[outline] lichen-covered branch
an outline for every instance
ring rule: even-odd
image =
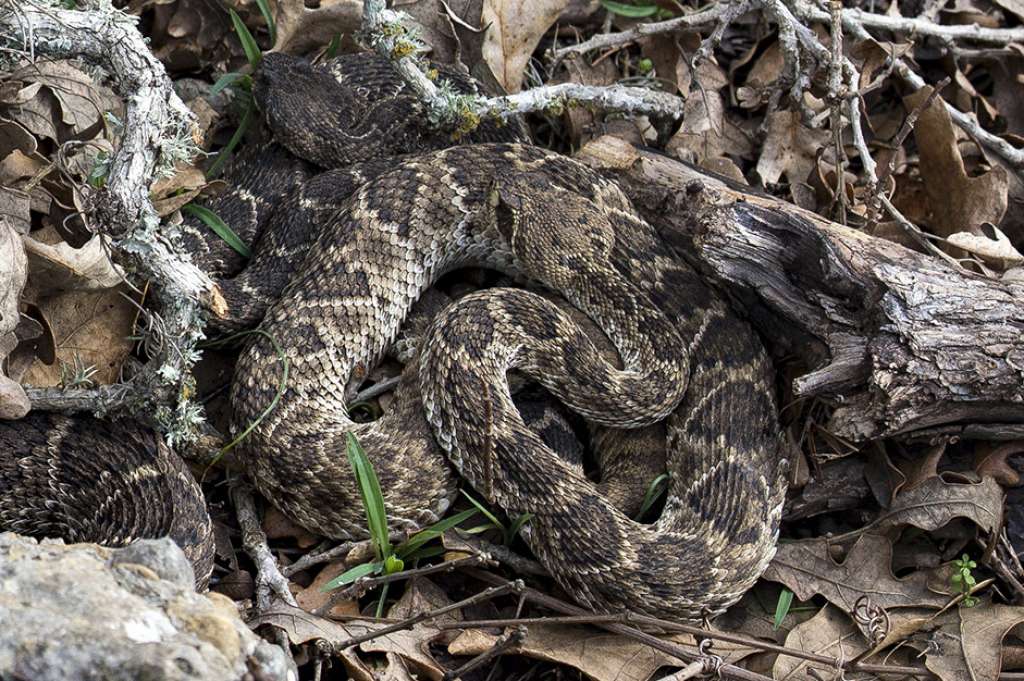
[[[161,63],[154,57],[136,25],[136,19],[114,8],[108,0],[90,0],[82,10],[69,10],[50,0],[0,0],[0,43],[6,60],[77,59],[95,67],[125,103],[125,118],[103,188],[87,190],[87,211],[98,228],[112,237],[113,256],[132,275],[155,284],[153,296],[160,324],[154,326],[156,354],[122,395],[134,398],[123,405],[153,416],[171,439],[187,439],[201,411],[190,407],[184,397],[190,389],[190,369],[197,356],[195,345],[203,337],[200,303],[217,308],[216,290],[211,280],[172,246],[169,229],[160,222],[148,195],[153,178],[170,171],[176,162],[189,158],[196,150],[194,115],[176,95]]]
[[[571,83],[537,88],[505,97],[485,97],[459,94],[444,84],[438,85],[428,75],[427,65],[418,57],[424,47],[403,25],[403,14],[386,9],[384,0],[364,0],[363,38],[376,52],[392,62],[403,78],[425,106],[430,123],[465,133],[475,128],[481,120],[488,118],[507,119],[527,113],[539,111],[560,110],[568,106],[591,106],[605,111],[679,119],[683,112],[683,102],[678,98],[658,91],[624,86],[590,86]]]

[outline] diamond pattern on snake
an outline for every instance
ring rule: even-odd
[[[615,183],[572,159],[528,144],[520,126],[488,122],[456,146],[448,136],[422,129],[423,110],[388,64],[371,54],[341,57],[317,68],[295,57],[269,53],[256,80],[255,93],[275,141],[242,154],[230,174],[233,188],[213,208],[256,248],[246,268],[193,224],[182,241],[218,279],[229,311],[210,323],[221,331],[258,326],[280,344],[290,363],[288,382],[276,407],[239,446],[239,455],[260,492],[299,524],[328,538],[364,538],[364,509],[344,452],[346,433],[356,434],[377,470],[394,530],[422,527],[445,514],[461,481],[512,516],[532,514],[522,534],[537,558],[572,598],[593,609],[692,619],[721,612],[752,586],[773,555],[787,482],[771,365],[757,336],[720,296],[668,249]],[[54,469],[75,476],[139,477],[139,470],[160,471],[149,479],[168,482],[163,498],[194,516],[194,527],[209,528],[197,488],[172,481],[180,472],[155,447],[140,463],[138,454],[112,454],[105,473],[78,465],[75,447],[52,441],[71,419],[39,427],[41,416],[26,423],[0,425],[0,439],[16,453],[0,458],[0,526],[46,534],[70,527],[52,508],[70,515],[86,503],[110,506],[110,499],[61,499],[68,485],[40,484]],[[415,301],[445,274],[466,266],[493,269],[524,285],[484,289],[457,299],[422,330],[417,356],[407,365],[388,411],[371,423],[354,422],[348,412],[362,383],[395,341]],[[515,407],[509,375],[527,377],[587,422],[601,471],[594,483],[576,460],[552,449]],[[241,351],[230,393],[233,429],[238,432],[266,410],[282,378],[282,363],[268,339],[257,335]],[[630,519],[646,485],[659,469],[671,474],[664,510],[653,524]],[[209,530],[182,532],[167,513],[150,530],[165,534],[173,524],[207,575]],[[146,534],[141,527],[123,531],[106,524],[73,531],[74,538],[116,542]],[[473,91],[473,82],[444,70],[462,91]],[[123,451],[130,437],[101,446]],[[154,482],[132,487],[140,496]]]

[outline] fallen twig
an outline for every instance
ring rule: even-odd
[[[509,593],[522,593],[525,588],[521,580],[510,582],[502,579],[502,584],[489,588],[473,596],[448,605],[414,615],[386,627],[374,630],[338,643],[331,642],[326,644],[327,650],[335,654],[355,645],[399,631],[412,628],[416,624],[439,617],[453,611],[490,600]]]
[[[834,657],[812,653],[740,635],[705,629],[697,626],[629,613],[614,615],[604,615],[589,613],[582,608],[527,587],[522,593],[526,600],[554,611],[584,617],[586,623],[647,643],[652,647],[687,662],[701,661],[701,656],[677,644],[663,640],[637,627],[645,627],[669,633],[687,633],[697,638],[718,640],[798,658],[848,672],[862,672],[874,674],[888,674],[927,678],[934,677],[933,673],[924,667],[844,661]],[[733,665],[723,664],[720,669],[723,678],[765,681],[767,677]],[[488,584],[502,584],[507,581],[496,575],[477,570],[469,570],[472,577]],[[487,620],[487,626],[513,626],[518,623],[538,623],[545,618],[532,619]],[[1022,681],[1024,673],[1003,673],[998,677],[1002,681]],[[477,623],[472,621],[456,623],[461,627],[467,628]],[[442,624],[439,628],[453,628]]]
[[[99,401],[87,405],[81,392],[57,402],[52,394],[36,394],[36,407],[57,404],[64,410],[84,408],[93,411],[104,406],[130,408],[134,413],[148,414],[172,444],[193,438],[202,413],[184,398],[192,391],[191,366],[197,359],[196,343],[203,338],[201,302],[216,310],[222,305],[212,281],[172,246],[173,229],[161,224],[149,198],[150,181],[197,152],[194,115],[177,96],[163,68],[136,27],[136,19],[103,2],[92,2],[86,10],[68,10],[49,0],[0,0],[0,44],[6,55],[32,61],[41,56],[57,59],[79,59],[101,68],[113,90],[126,102],[119,145],[111,159],[103,188],[83,188],[89,213],[98,227],[110,237],[113,256],[126,271],[155,284],[154,301],[160,309],[161,328],[154,329],[156,354],[131,381],[131,390],[92,393]]]
[[[272,592],[290,605],[298,607],[289,588],[289,582],[280,572],[275,559],[269,548],[266,535],[260,525],[251,489],[247,484],[235,480],[231,485],[231,495],[241,531],[243,548],[253,561],[257,569],[256,586],[256,605],[258,610],[262,612],[270,606],[270,596]]]
[[[555,65],[568,57],[592,51],[627,45],[648,36],[696,29],[709,26],[729,23],[738,16],[754,8],[754,2],[717,2],[701,10],[665,21],[640,23],[627,30],[614,33],[600,33],[582,43],[554,50],[551,55]]]
[[[365,0],[363,22],[364,37],[373,49],[392,62],[399,73],[425,106],[430,123],[465,133],[474,129],[485,118],[495,118],[505,120],[530,112],[561,109],[569,106],[590,105],[606,111],[655,116],[677,119],[683,115],[683,100],[662,92],[641,88],[618,86],[590,86],[571,83],[541,87],[502,97],[485,97],[459,94],[444,85],[438,85],[428,77],[425,67],[415,56],[424,48],[402,28],[403,14],[387,9],[383,0]]]
[[[329,599],[323,604],[312,611],[313,614],[323,616],[327,613],[340,601],[360,597],[376,587],[395,582],[408,580],[425,575],[451,572],[458,569],[469,567],[476,567],[490,565],[494,561],[485,556],[469,556],[428,566],[374,577],[365,577],[357,580],[349,586],[332,593]]]

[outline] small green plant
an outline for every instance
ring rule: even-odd
[[[94,387],[95,383],[93,379],[98,370],[94,365],[87,365],[78,353],[74,353],[71,364],[63,361],[60,362],[61,385],[66,388],[70,389]]]
[[[966,552],[961,558],[953,560],[954,570],[951,579],[953,586],[962,596],[962,604],[966,607],[974,607],[978,602],[978,598],[971,595],[971,591],[977,582],[972,572],[977,566],[976,562],[970,559]]]
[[[208,170],[207,175],[212,177],[217,175],[244,136],[255,117],[256,107],[252,92],[252,75],[236,72],[229,72],[220,77],[211,89],[211,94],[215,94],[229,87],[234,90],[244,104],[244,110],[239,124],[226,146],[222,149]],[[255,71],[262,59],[262,53],[255,39],[235,10],[229,9],[229,14],[234,30],[238,36],[250,67]],[[271,12],[266,0],[257,0],[257,4],[267,24],[272,43],[276,41],[276,26]]]
[[[96,189],[100,189],[105,186],[109,174],[111,161],[110,155],[105,151],[101,150],[96,156],[87,178],[88,184]]]
[[[773,622],[773,630],[777,631],[781,626],[785,618],[790,611],[794,597],[794,593],[788,589],[783,588],[779,595],[776,605]]]
[[[477,509],[469,509],[442,520],[419,532],[397,546],[391,545],[384,501],[378,478],[365,452],[353,434],[346,433],[346,452],[360,491],[367,519],[367,524],[374,552],[374,560],[351,568],[326,584],[322,590],[328,591],[351,583],[363,577],[394,574],[403,571],[406,563],[443,553],[442,547],[427,547],[426,544],[477,513]],[[381,617],[388,593],[388,584],[384,583],[375,616]]]
[[[480,502],[463,490],[461,494],[490,522],[465,530],[469,534],[478,534],[487,530],[496,529],[501,532],[504,545],[510,545],[519,531],[532,519],[533,514],[527,513],[521,514],[507,525],[500,520]]]

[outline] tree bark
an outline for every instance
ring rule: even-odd
[[[827,399],[835,406],[827,429],[853,441],[913,433],[1012,440],[1021,437],[1024,416],[1024,284],[997,280],[955,268],[933,257],[837,224],[790,204],[712,176],[664,156],[639,150],[611,138],[600,138],[580,151],[580,159],[613,175],[676,252],[717,281],[740,302],[775,354],[802,357],[810,370],[792,381],[795,397]]]

